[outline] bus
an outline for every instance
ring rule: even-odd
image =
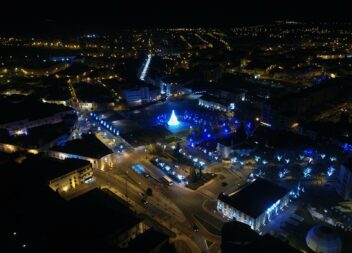
[[[165,184],[169,186],[173,185],[173,181],[167,176],[163,176],[162,179]]]
[[[132,169],[137,173],[140,174],[144,174],[145,172],[145,171],[144,167],[140,164],[136,164],[132,165]]]

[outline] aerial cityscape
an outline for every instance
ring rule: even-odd
[[[351,253],[352,248],[352,24],[342,7],[321,7],[320,15],[311,13],[312,7],[299,11],[298,5],[289,10],[259,5],[250,16],[249,6],[253,1],[242,6],[244,13],[232,12],[226,7],[196,5],[168,7],[155,4],[141,5],[134,15],[130,14],[136,2],[124,5],[103,0],[95,3],[96,14],[73,7],[70,13],[62,15],[63,6],[51,11],[41,1],[16,8],[12,2],[0,12],[4,28],[0,35],[0,191],[2,198],[0,213],[0,252],[8,253],[19,252],[47,253],[52,252],[147,253],[235,253],[262,252]],[[270,13],[269,17],[258,14],[262,11]],[[178,14],[185,7],[184,16]]]

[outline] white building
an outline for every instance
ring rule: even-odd
[[[284,209],[284,207],[288,205],[289,201],[289,191],[282,187],[260,178],[258,179],[238,191],[228,195],[223,193],[219,194],[217,205],[217,210],[224,216],[230,219],[234,219],[248,225],[254,230],[258,231],[269,222]]]
[[[225,112],[229,112],[235,110],[235,106],[236,107],[234,102],[230,102],[226,99],[220,98],[210,95],[204,95],[199,98],[198,103],[199,106],[204,107],[208,109],[220,111]]]
[[[62,171],[57,172],[63,174],[53,175],[49,182],[49,187],[56,191],[67,191],[71,189],[75,189],[78,186],[82,184],[91,182],[93,179],[93,170],[91,164],[87,161],[76,159],[65,159],[63,165]],[[51,170],[53,168],[47,168]]]
[[[109,148],[93,135],[85,135],[80,139],[76,139],[68,142],[63,146],[56,146],[48,151],[49,156],[54,157],[60,159],[72,158],[85,160],[90,162],[94,169],[105,170],[112,167],[114,163],[114,158],[113,151],[109,149]]]
[[[74,113],[74,109],[60,105],[44,103],[38,101],[20,97],[16,98],[9,97],[0,102],[2,114],[0,121],[0,128],[7,129],[10,135],[20,134],[28,129],[44,125],[60,123],[66,115]]]

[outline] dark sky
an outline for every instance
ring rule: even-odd
[[[162,1],[150,0],[141,1],[131,0],[96,0],[92,1],[62,0],[32,1],[9,0],[0,2],[0,17],[1,25],[0,32],[49,32],[74,31],[116,30],[120,28],[131,27],[189,26],[201,25],[206,26],[230,26],[240,24],[253,24],[269,22],[280,19],[290,19],[310,21],[350,21],[352,17],[349,6],[349,0],[322,1],[308,0],[284,0],[280,1],[268,0],[255,1],[251,0],[240,1],[236,0],[217,0],[213,1],[201,0],[166,0]]]

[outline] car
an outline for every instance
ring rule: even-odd
[[[199,231],[199,227],[195,224],[193,224],[193,230],[194,232],[198,232]]]
[[[151,176],[147,173],[145,173],[143,174],[145,178],[149,178]]]

